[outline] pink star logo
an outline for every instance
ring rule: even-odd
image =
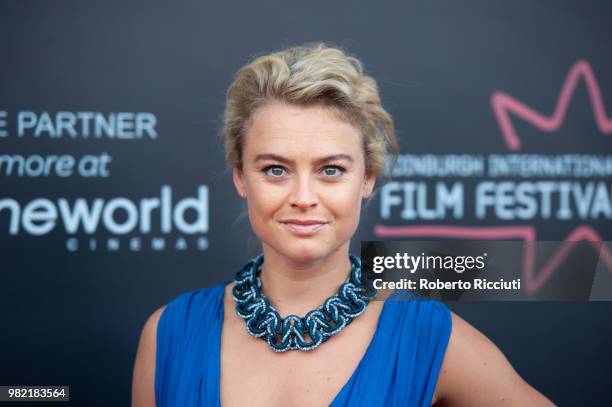
[[[441,238],[487,240],[522,239],[524,243],[522,263],[522,278],[527,294],[538,293],[554,274],[575,246],[572,242],[589,241],[593,249],[600,252],[600,259],[607,269],[612,272],[612,252],[602,242],[601,236],[589,225],[580,225],[570,232],[542,268],[541,272],[536,275],[535,268],[536,253],[534,249],[537,233],[533,226],[460,227],[449,225],[430,225],[396,226],[374,225],[374,236],[389,238]],[[505,143],[510,150],[517,151],[521,149],[521,141],[510,119],[510,112],[530,123],[541,131],[548,132],[557,131],[563,124],[569,104],[580,79],[583,79],[587,88],[594,114],[595,121],[600,132],[606,135],[612,134],[612,120],[607,116],[598,82],[588,62],[580,60],[572,66],[560,91],[553,114],[548,116],[542,114],[504,92],[496,91],[491,95],[491,104]]]

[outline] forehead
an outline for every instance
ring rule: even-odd
[[[304,156],[316,156],[342,153],[352,155],[356,160],[361,157],[362,145],[360,132],[349,123],[341,119],[331,110],[323,106],[310,106],[304,107],[278,103],[274,103],[261,108],[256,112],[248,129],[244,145],[244,155],[249,156],[264,152],[283,155]]]

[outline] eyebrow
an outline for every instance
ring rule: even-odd
[[[321,164],[332,161],[340,160],[344,160],[354,164],[354,159],[350,155],[344,154],[333,154],[335,155],[326,156],[312,161],[315,164]],[[255,164],[259,161],[265,160],[269,160],[278,161],[287,164],[293,164],[293,160],[284,157],[276,154],[265,153],[263,154],[258,154],[255,158]]]

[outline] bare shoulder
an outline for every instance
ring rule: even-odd
[[[155,406],[154,386],[155,376],[156,337],[159,320],[166,306],[163,306],[150,315],[143,327],[140,337],[134,367],[132,383],[132,406],[136,407]]]
[[[452,324],[451,335],[439,376],[434,402],[435,406],[554,406],[554,404],[522,379],[496,345],[480,332],[464,320],[455,314],[451,312]]]

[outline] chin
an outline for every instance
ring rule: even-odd
[[[297,243],[291,247],[287,247],[283,250],[282,248],[279,252],[283,253],[286,257],[290,258],[296,262],[305,262],[317,260],[323,258],[329,254],[327,250],[319,243],[314,242],[310,243],[303,242]]]
[[[292,253],[291,257],[293,258],[311,261],[323,259],[336,254],[342,250],[348,240],[343,243],[336,241],[323,240],[318,242],[304,242],[288,249],[286,253]]]

